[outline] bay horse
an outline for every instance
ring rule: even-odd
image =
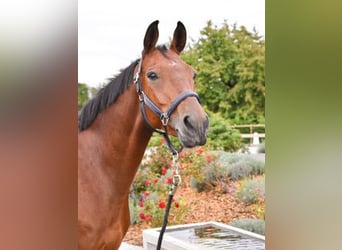
[[[169,49],[164,45],[156,45],[159,36],[158,25],[158,20],[149,25],[144,38],[142,56],[124,69],[99,91],[96,96],[85,105],[79,115],[78,152],[78,250],[109,250],[118,249],[128,229],[130,221],[128,202],[129,190],[149,140],[154,130],[167,130],[170,135],[176,136],[183,147],[193,147],[205,144],[209,124],[207,116],[200,104],[198,97],[194,90],[194,83],[195,73],[192,67],[186,64],[179,56],[186,44],[186,29],[182,23],[178,21]]]

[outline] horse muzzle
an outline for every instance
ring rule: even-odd
[[[209,125],[209,120],[206,114],[200,120],[198,116],[199,115],[195,115],[188,114],[184,115],[183,115],[182,119],[177,124],[175,128],[178,135],[178,137],[181,143],[184,147],[191,148],[196,146],[200,146],[205,144],[207,140],[207,136]]]

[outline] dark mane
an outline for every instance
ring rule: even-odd
[[[119,95],[120,95],[132,84],[133,80],[135,66],[136,66],[139,60],[136,60],[130,64],[127,68],[123,69],[119,74],[110,79],[109,83],[98,91],[95,97],[92,98],[89,102],[85,104],[80,113],[78,119],[78,126],[79,132],[84,130],[88,128],[92,123],[95,119],[99,113],[115,102]]]
[[[117,75],[110,79],[109,78],[109,83],[98,91],[95,97],[94,97],[87,103],[84,106],[80,112],[78,119],[78,128],[79,132],[84,130],[88,128],[92,123],[95,119],[99,113],[115,102],[119,95],[120,95],[133,83],[134,70],[139,61],[139,59],[131,63],[128,67],[124,69]],[[168,50],[167,46],[163,45],[159,45],[155,48],[160,51],[163,56],[169,58],[167,54]]]

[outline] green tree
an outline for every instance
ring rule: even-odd
[[[221,150],[233,152],[241,148],[242,144],[240,135],[239,131],[230,127],[228,122],[218,114],[213,113],[209,111],[208,114],[210,122],[210,126],[208,135],[207,140],[207,144],[213,149],[217,150]]]
[[[83,106],[89,99],[89,93],[90,91],[88,87],[85,83],[78,83],[78,110],[80,110]]]
[[[234,24],[231,28],[225,20],[221,28],[214,26],[211,21],[208,21],[207,26],[201,31],[201,35],[198,41],[193,43],[188,50],[183,55],[183,59],[197,70],[196,88],[201,98],[203,104],[211,111],[218,114],[236,124],[255,123],[264,123],[265,81],[264,71],[265,63],[264,55],[265,49],[265,44],[263,39],[255,32],[249,32],[242,26],[238,28]]]

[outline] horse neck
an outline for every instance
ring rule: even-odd
[[[145,123],[140,112],[138,97],[133,84],[124,93],[120,95],[116,102],[104,111],[98,119],[98,130],[97,135],[102,139],[98,140],[102,145],[98,148],[104,149],[101,156],[103,164],[101,164],[107,173],[109,173],[115,183],[119,185],[120,190],[128,190],[133,180],[138,167],[141,161],[149,140],[152,134],[152,132]]]

